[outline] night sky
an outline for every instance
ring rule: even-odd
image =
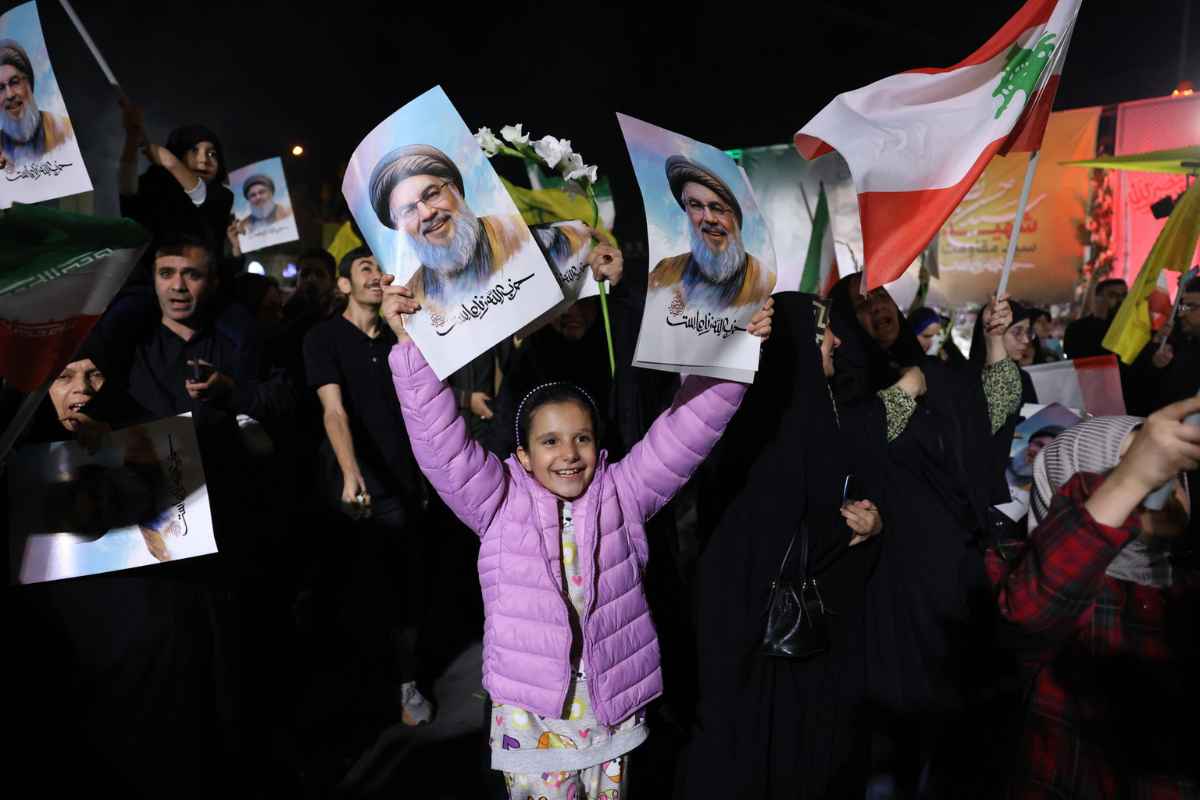
[[[161,143],[172,126],[199,120],[221,135],[231,167],[285,153],[297,142],[308,150],[303,160],[284,157],[291,181],[303,187],[334,180],[358,141],[385,116],[431,86],[441,83],[471,128],[523,122],[527,132],[570,138],[576,150],[614,180],[619,218],[640,224],[640,202],[613,112],[620,111],[724,148],[783,143],[834,95],[907,68],[951,65],[977,48],[1022,4],[1017,0],[900,3],[862,2],[788,4],[792,12],[746,3],[639,3],[623,8],[551,3],[510,4],[365,2],[301,3],[231,3],[95,2],[76,0],[75,5],[127,93],[145,108],[150,135]],[[1145,0],[1121,3],[1086,1],[1072,42],[1056,109],[1098,105],[1169,94],[1179,79],[1181,32],[1189,41],[1184,76],[1200,85],[1200,8],[1194,8],[1184,29],[1185,0]],[[97,213],[115,213],[115,165],[123,135],[114,96],[57,2],[38,3],[50,52],[94,181]]]

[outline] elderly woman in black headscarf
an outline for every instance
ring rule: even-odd
[[[843,344],[835,353],[836,374],[833,385],[840,407],[881,400],[886,411],[886,468],[889,493],[905,501],[889,518],[889,533],[882,541],[879,563],[868,588],[867,610],[868,681],[873,699],[900,730],[897,744],[934,750],[934,742],[921,743],[920,729],[930,730],[929,719],[959,713],[965,684],[971,675],[965,662],[973,639],[983,646],[991,613],[980,545],[988,530],[988,508],[1009,499],[1003,473],[1008,444],[995,435],[1019,408],[1020,384],[1017,366],[1006,356],[1000,337],[1009,320],[1005,301],[985,309],[989,345],[986,365],[955,368],[925,357],[905,319],[884,290],[861,294],[858,274],[842,280],[832,291],[834,329]],[[919,771],[922,759],[914,752],[902,766]],[[915,789],[916,774],[900,775],[902,785]]]
[[[189,125],[177,128],[170,133],[164,146],[153,143],[145,132],[141,111],[122,96],[121,101],[126,138],[120,161],[119,182],[121,214],[137,221],[150,231],[153,237],[147,252],[152,259],[158,243],[164,236],[186,233],[203,238],[216,257],[221,254],[233,204],[233,194],[225,185],[227,169],[220,141],[215,133],[203,125]],[[139,178],[136,173],[138,151],[147,158],[151,165]]]
[[[879,549],[874,536],[882,529],[883,480],[878,470],[885,438],[882,403],[851,409],[835,406],[828,383],[837,339],[826,325],[826,306],[811,296],[788,292],[776,295],[775,333],[765,347],[758,375],[712,460],[712,478],[704,493],[724,510],[697,567],[696,604],[700,697],[695,735],[687,754],[684,797],[802,798],[863,796],[870,735],[862,719],[865,696],[863,606],[866,581]],[[763,652],[765,610],[772,582],[781,577],[796,581],[805,575],[816,577],[831,629],[827,650],[804,658],[783,658]]]

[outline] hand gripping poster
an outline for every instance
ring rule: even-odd
[[[173,561],[217,552],[205,479],[193,422],[189,416],[178,416],[128,428],[105,435],[94,453],[75,440],[27,445],[11,456],[8,466],[10,549],[10,583],[24,584],[64,579]]]
[[[767,229],[743,172],[730,157],[715,148],[624,115],[617,114],[646,208],[650,270],[644,314],[635,353],[635,366],[751,382],[758,365],[760,340],[746,331],[751,318],[773,293],[776,281],[776,259]]]
[[[561,302],[564,296],[545,257],[474,137],[440,87],[435,87],[401,108],[377,126],[357,147],[347,169],[342,189],[355,220],[383,269],[407,285],[422,308],[406,320],[410,335],[438,377],[443,378]]]
[[[35,3],[29,2],[15,7],[0,15],[0,209],[8,208],[14,203],[28,204],[90,191],[92,187],[68,113],[51,66]]]
[[[274,245],[298,240],[299,236],[281,160],[276,157],[254,163],[231,172],[229,177],[234,196],[234,210],[240,249],[244,254]]]

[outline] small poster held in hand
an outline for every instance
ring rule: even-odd
[[[1015,428],[1005,475],[1012,502],[996,507],[1014,521],[1024,519],[1028,511],[1034,474],[1034,467],[1038,453],[1059,434],[1081,421],[1081,416],[1056,402],[1046,405],[1025,404],[1021,410],[1021,416],[1025,418]]]
[[[240,249],[244,254],[274,245],[298,240],[299,236],[281,159],[276,157],[254,163],[231,172],[229,177],[234,196],[234,212]]]
[[[645,308],[635,354],[635,366],[752,382],[758,365],[760,340],[747,332],[749,321],[773,293],[776,281],[776,260],[768,231],[743,172],[729,156],[715,148],[627,116],[617,114],[642,194],[647,220],[650,270]]]
[[[531,231],[556,277],[563,295],[562,301],[523,329],[521,337],[529,335],[556,317],[564,313],[576,302],[599,294],[599,287],[587,260],[596,244],[590,228],[585,222],[572,220],[532,226]]]
[[[545,257],[474,137],[440,87],[435,87],[401,108],[377,126],[355,149],[341,188],[359,228],[381,266],[409,288],[422,309],[407,320],[408,332],[438,377],[442,379],[560,303],[564,296]]]
[[[173,561],[217,552],[205,476],[191,416],[178,416],[132,427],[106,435],[96,452],[89,452],[77,440],[29,445],[15,452],[8,465],[10,549],[10,584],[25,584],[65,579]]]
[[[49,59],[35,2],[27,2],[0,15],[0,210],[16,203],[29,204],[91,191],[92,185]]]

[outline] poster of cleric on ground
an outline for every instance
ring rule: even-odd
[[[617,114],[646,208],[650,270],[644,314],[635,353],[635,366],[752,382],[759,360],[759,340],[746,330],[752,316],[772,294],[776,281],[776,259],[764,219],[758,209],[744,174],[730,157],[715,148],[627,116]]]
[[[179,415],[107,434],[96,451],[91,453],[75,440],[27,445],[11,456],[8,465],[10,549],[10,583],[24,584],[58,580],[168,562],[217,552],[204,473],[192,418]]]
[[[347,169],[342,189],[354,219],[382,267],[411,289],[422,309],[407,320],[409,333],[438,377],[442,379],[559,303],[564,298],[557,279],[512,201],[473,136],[441,88],[437,86],[401,108],[377,126],[357,147]]]
[[[15,7],[0,15],[0,172],[0,210],[15,203],[33,203],[90,191],[92,187],[48,54],[35,2],[29,2]]]
[[[298,240],[299,236],[281,160],[276,157],[242,167],[229,174],[230,185],[235,197],[233,210],[235,217],[240,249],[244,254],[274,245]]]

